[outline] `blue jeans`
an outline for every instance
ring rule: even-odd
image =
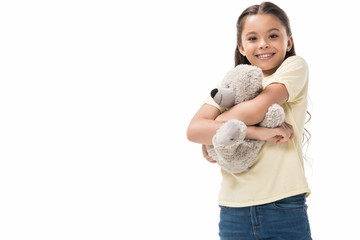
[[[312,240],[307,213],[307,208],[305,194],[298,195],[282,199],[268,204],[246,207],[240,207],[238,208],[221,206],[219,228],[219,235],[221,240],[294,240]]]

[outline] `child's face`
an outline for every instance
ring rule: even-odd
[[[246,56],[251,64],[257,66],[263,70],[264,76],[268,76],[274,73],[283,61],[287,52],[292,48],[293,41],[291,36],[288,38],[285,28],[279,19],[272,15],[268,14],[260,14],[258,15],[251,15],[246,17],[241,37],[241,45],[239,46],[239,50],[242,55]]]

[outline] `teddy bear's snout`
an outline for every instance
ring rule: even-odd
[[[214,98],[218,91],[218,89],[216,88],[212,90],[210,95],[211,95],[212,98]]]
[[[228,108],[232,107],[235,103],[234,89],[233,89],[229,87],[225,88],[216,88],[211,91],[211,96],[215,102],[216,103],[222,107],[224,108]]]

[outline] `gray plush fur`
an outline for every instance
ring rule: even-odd
[[[218,129],[212,140],[213,144],[207,146],[208,154],[226,171],[230,173],[240,173],[248,170],[253,165],[260,150],[265,142],[258,140],[253,140],[245,139],[247,126],[241,121],[235,119],[226,122]],[[262,70],[256,66],[248,65],[238,65],[226,74],[219,87],[211,92],[213,99],[221,106],[228,109],[238,103],[249,100],[256,97],[262,90],[262,83],[263,77]],[[268,110],[263,121],[258,125],[265,127],[270,127],[272,128],[280,126],[284,121],[285,115],[283,108],[277,104],[273,104]]]

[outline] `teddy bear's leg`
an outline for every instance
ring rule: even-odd
[[[264,119],[259,125],[263,127],[265,127],[274,128],[279,126],[284,122],[285,118],[285,114],[283,109],[280,105],[276,104],[274,104],[270,106],[266,114]]]
[[[238,147],[244,140],[246,135],[246,131],[247,127],[246,126],[242,121],[236,120],[230,120],[222,125],[217,131],[212,140],[216,152],[217,150],[216,149],[221,149],[221,153],[224,154],[228,155],[232,155],[234,152]]]
[[[248,171],[255,162],[258,154],[260,150],[264,143],[264,141],[254,140],[245,139],[238,147],[234,152],[233,155],[222,154],[222,149],[216,149],[219,157],[217,161],[218,165],[222,167],[222,169],[230,173],[239,173],[243,172]]]

